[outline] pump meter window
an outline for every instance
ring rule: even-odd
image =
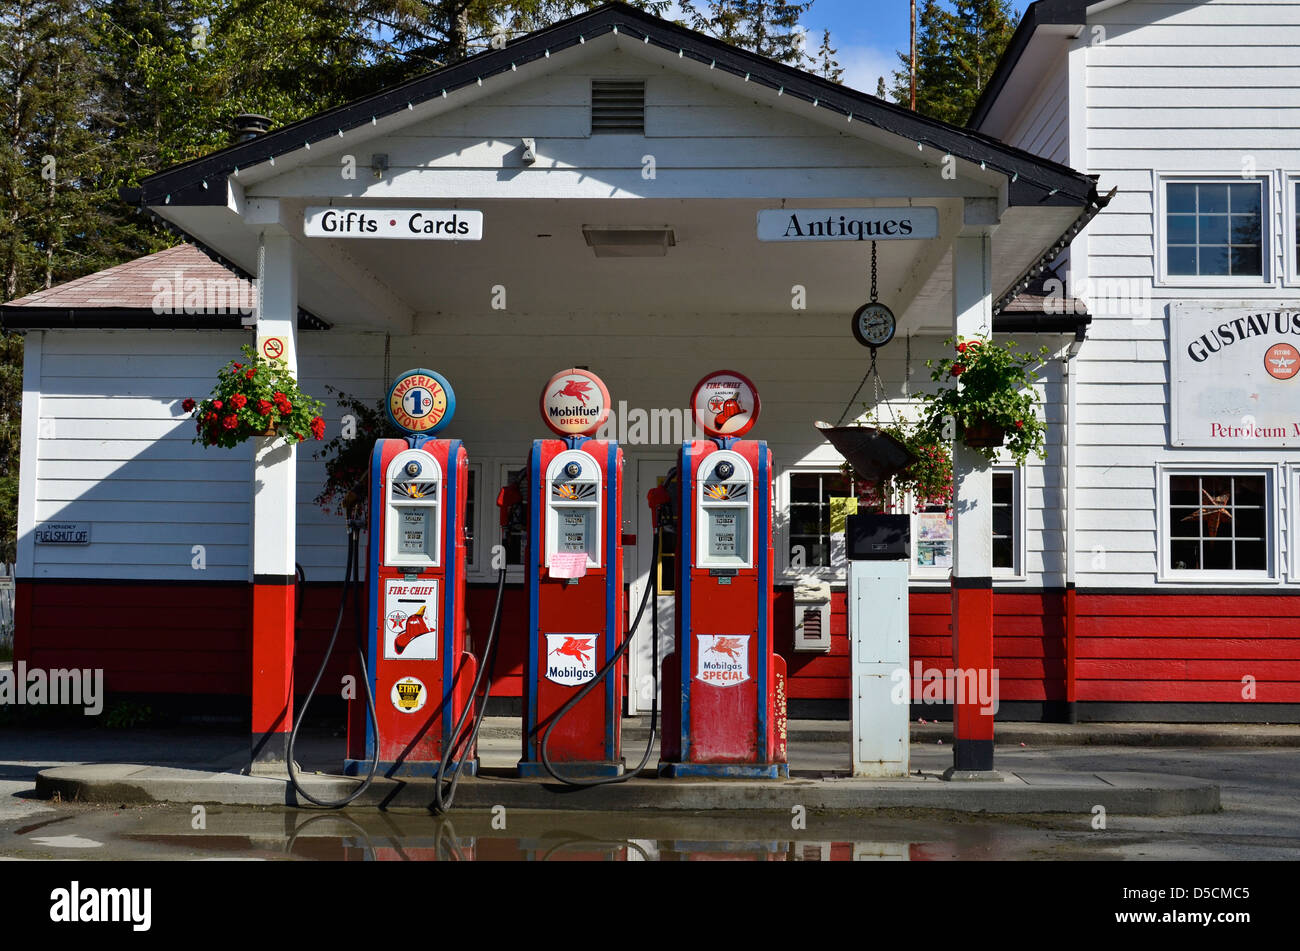
[[[584,454],[580,457],[576,454],[563,453],[552,462],[548,476],[548,566],[551,553],[585,553],[590,565],[598,566],[600,562],[600,471],[594,460]]]
[[[426,453],[409,451],[398,454],[389,466],[387,476],[388,487],[385,561],[389,564],[413,566],[436,566],[439,562],[439,511],[441,476],[436,461]]]
[[[747,567],[750,563],[751,485],[748,470],[740,458],[715,460],[711,457],[704,465],[698,500],[701,513],[701,549],[698,555],[700,565],[723,567]]]

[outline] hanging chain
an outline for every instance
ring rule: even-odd
[[[878,298],[877,289],[877,278],[878,274],[877,265],[877,253],[876,242],[872,240],[871,247],[871,270],[870,277],[871,281],[870,292],[870,299],[872,303],[877,302]]]

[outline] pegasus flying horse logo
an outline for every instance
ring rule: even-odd
[[[566,636],[562,646],[548,652],[552,654],[558,654],[576,659],[585,669],[591,660],[591,653],[595,651],[591,637],[572,637]]]
[[[588,405],[588,399],[592,394],[593,385],[587,381],[579,379],[570,379],[559,389],[554,393],[552,398],[563,396],[577,398],[584,408]]]
[[[740,637],[732,637],[718,636],[708,651],[726,656],[732,661],[738,663],[742,660],[740,656],[744,646]]]

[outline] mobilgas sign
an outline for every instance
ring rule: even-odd
[[[938,237],[937,208],[924,206],[904,208],[768,209],[758,211],[757,234],[759,241],[825,241],[924,239]]]
[[[1300,310],[1279,307],[1273,302],[1179,302],[1170,306],[1171,445],[1179,446],[1250,448],[1300,446]]]
[[[476,241],[482,239],[483,215],[481,211],[461,210],[356,208],[312,206],[306,209],[304,216],[304,236],[309,237],[409,239],[420,240],[455,240]]]

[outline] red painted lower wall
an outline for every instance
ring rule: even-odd
[[[1300,595],[1077,593],[1076,696],[1078,701],[1243,702],[1243,678],[1253,678],[1255,702],[1300,703]],[[119,692],[250,695],[252,586],[239,584],[105,583],[19,580],[17,587],[16,658],[38,668],[104,668],[107,690]],[[1066,699],[1065,592],[1025,593],[997,591],[994,598],[994,648],[1002,701],[1057,701]],[[778,588],[775,602],[777,651],[787,659],[791,699],[842,699],[848,697],[848,653],[844,594],[833,595],[829,654],[793,652],[793,592]],[[951,594],[944,589],[911,593],[911,658],[926,668],[951,667]],[[305,585],[298,624],[295,677],[300,693],[311,683],[338,613],[338,587]],[[500,647],[494,674],[494,697],[520,697],[527,611],[523,587],[506,589]],[[467,611],[476,654],[486,641],[496,588],[485,584],[470,588]],[[355,665],[350,607],[322,690],[334,690]]]

